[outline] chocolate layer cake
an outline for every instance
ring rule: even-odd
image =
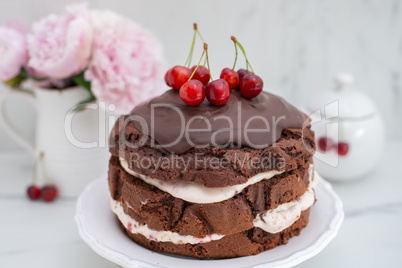
[[[315,202],[314,190],[318,182],[314,172],[312,158],[315,149],[314,134],[310,129],[309,118],[278,96],[264,92],[254,99],[243,98],[236,91],[232,92],[228,103],[222,106],[213,106],[206,102],[194,108],[182,103],[177,90],[171,90],[158,97],[137,107],[128,115],[120,117],[113,129],[110,142],[111,155],[109,173],[110,200],[112,209],[117,216],[123,229],[132,240],[152,250],[201,258],[226,258],[253,255],[286,243],[293,235],[298,235],[308,223],[310,208]]]

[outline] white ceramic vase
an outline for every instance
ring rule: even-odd
[[[73,107],[90,96],[88,91],[81,87],[73,87],[61,90],[33,87],[33,91],[19,90],[11,90],[0,98],[0,122],[8,133],[24,148],[36,158],[43,153],[43,162],[49,182],[55,184],[59,189],[61,195],[76,197],[90,181],[107,172],[109,155],[107,143],[109,128],[105,122],[109,122],[104,109],[100,109],[96,103],[91,104],[85,109],[78,112],[71,112]],[[6,100],[15,95],[27,98],[37,110],[36,125],[36,136],[34,144],[30,143],[23,135],[16,130],[6,114],[5,105]]]

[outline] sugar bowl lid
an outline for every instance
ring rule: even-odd
[[[352,75],[348,74],[340,74],[334,77],[334,86],[332,89],[324,91],[314,97],[307,107],[313,113],[319,110],[329,118],[337,117],[345,119],[362,119],[373,116],[378,112],[375,104],[367,95],[353,87],[354,80]]]

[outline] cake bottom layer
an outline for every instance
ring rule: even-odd
[[[268,233],[259,228],[255,227],[249,230],[225,236],[221,239],[212,241],[207,243],[191,244],[176,244],[169,242],[158,242],[147,239],[146,237],[140,234],[133,234],[121,224],[120,225],[128,236],[137,243],[151,250],[203,259],[215,258],[215,259],[239,257],[244,256],[255,255],[262,252],[276,247],[283,244],[286,244],[291,237],[299,235],[302,229],[307,226],[309,219],[310,208],[301,213],[300,218],[289,227],[282,231],[274,234]]]

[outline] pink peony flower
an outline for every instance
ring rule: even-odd
[[[18,30],[8,26],[0,27],[0,53],[1,57],[0,64],[0,81],[7,81],[17,76],[20,72],[22,67],[26,64],[28,60],[28,56],[26,40],[24,33],[18,31]]]
[[[138,104],[152,97],[159,95],[164,91],[163,82],[163,72],[165,64],[161,43],[157,40],[153,34],[127,19],[107,11],[98,11],[92,13],[92,22],[94,29],[94,36],[92,58],[88,69],[85,74],[85,78],[91,82],[91,88],[93,93],[99,101],[103,101],[116,106],[116,112],[124,114],[129,112]]]
[[[74,4],[66,7],[66,12],[61,15],[52,14],[33,24],[33,33],[28,36],[28,45],[30,57],[28,65],[36,70],[36,71],[54,79],[61,79],[69,77],[79,73],[86,68],[91,54],[92,38],[92,29],[90,21],[90,14],[86,4]]]
[[[26,34],[29,32],[29,28],[25,21],[20,18],[16,17],[8,20],[7,21],[5,24],[5,27],[12,28],[25,35]]]

